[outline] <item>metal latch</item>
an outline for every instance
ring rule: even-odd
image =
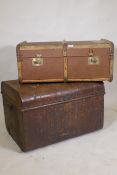
[[[99,56],[94,56],[94,53],[92,49],[90,50],[89,51],[88,64],[91,65],[98,65],[99,63]]]
[[[39,66],[43,65],[43,59],[41,54],[37,54],[33,59],[32,57],[32,66]]]

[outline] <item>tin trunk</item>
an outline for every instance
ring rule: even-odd
[[[69,83],[41,84],[19,84],[17,80],[2,82],[2,91],[5,117],[6,127],[9,133],[20,147],[24,151],[26,151],[41,147],[64,140],[70,138],[74,137],[97,130],[103,127],[104,113],[104,86],[102,82],[89,82],[73,83]]]

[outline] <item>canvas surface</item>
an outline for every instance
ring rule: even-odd
[[[87,1],[83,0],[70,0],[66,2],[66,0],[23,0],[19,1],[13,0],[9,1],[5,0],[1,0],[0,3],[0,52],[0,81],[13,79],[17,79],[17,63],[15,49],[16,44],[23,40],[32,41],[51,41],[67,39],[68,40],[93,40],[103,38],[107,38],[113,41],[115,45],[114,76],[113,82],[109,83],[105,83],[106,90],[105,101],[105,120],[104,129],[91,134],[58,144],[52,145],[48,147],[28,153],[29,154],[22,153],[11,137],[7,134],[4,122],[3,107],[0,95],[0,174],[5,175],[26,175],[24,174],[32,175],[32,174],[36,175],[40,173],[42,175],[72,175],[70,174],[79,175],[100,175],[116,175],[117,173],[117,114],[117,53],[117,1],[113,0],[109,1],[105,0],[91,0]]]

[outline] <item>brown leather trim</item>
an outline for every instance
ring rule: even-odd
[[[22,65],[20,61],[19,60],[17,64],[18,66],[18,74],[19,80],[21,83],[22,79]]]

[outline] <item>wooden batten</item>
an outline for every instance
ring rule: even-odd
[[[18,68],[18,73],[19,81],[22,82],[22,65],[21,61],[19,61],[17,62]]]
[[[38,82],[36,83],[41,82],[64,82],[64,79],[47,79],[43,80],[21,80],[22,83],[27,83],[32,82],[30,83],[34,83]]]

